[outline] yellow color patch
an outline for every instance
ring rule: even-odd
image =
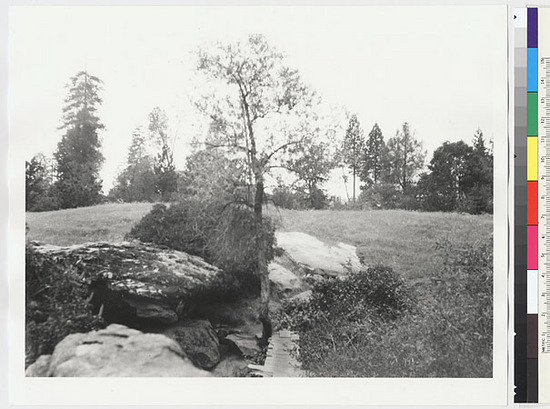
[[[538,137],[527,137],[527,181],[538,181]]]

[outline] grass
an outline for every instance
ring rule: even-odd
[[[435,245],[439,240],[448,238],[457,243],[467,243],[486,242],[492,237],[492,215],[474,215],[442,212],[426,213],[401,210],[345,211],[324,210],[320,211],[304,211],[272,209],[268,213],[276,220],[279,231],[301,231],[315,236],[327,242],[342,242],[354,245],[358,248],[358,255],[363,258],[368,265],[387,265],[410,279],[422,278],[439,266],[441,262],[435,250]]]
[[[152,203],[125,203],[123,204],[105,204],[96,206],[37,213],[30,212],[26,213],[26,221],[29,228],[27,236],[30,240],[37,240],[49,244],[62,246],[96,241],[117,242],[122,241],[125,234],[129,232],[132,226],[151,210]]]
[[[301,211],[270,208],[266,211],[276,221],[279,231],[301,231],[315,236],[327,242],[343,242],[357,246],[359,255],[363,257],[368,265],[382,264],[391,267],[411,280],[423,278],[440,266],[441,261],[435,251],[437,240],[450,238],[457,243],[487,242],[492,234],[492,215],[473,215],[453,213],[426,213],[397,210],[349,211]],[[108,204],[91,207],[36,213],[27,213],[28,235],[30,239],[56,245],[68,245],[94,241],[116,242],[123,240],[124,236],[153,206],[149,203],[127,203],[125,204]]]

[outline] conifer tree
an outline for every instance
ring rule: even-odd
[[[102,144],[97,131],[104,128],[97,115],[97,109],[102,101],[99,95],[101,88],[101,80],[85,71],[81,71],[72,77],[68,86],[69,90],[63,111],[63,122],[59,129],[64,129],[65,133],[58,145],[54,157],[57,163],[57,180],[54,187],[61,208],[69,208],[92,205],[101,201],[102,182],[99,176],[99,171],[104,158],[100,150]]]

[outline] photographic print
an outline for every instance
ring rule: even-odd
[[[507,82],[506,8],[501,6],[393,7],[242,7],[73,7],[15,6],[10,13],[10,159],[18,171],[12,229],[19,268],[11,270],[17,316],[14,326],[20,348],[13,360],[18,382],[40,388],[58,387],[48,378],[64,378],[78,387],[110,377],[120,378],[120,387],[141,395],[139,378],[165,378],[154,385],[202,385],[230,378],[234,384],[221,384],[235,396],[244,384],[235,378],[253,378],[256,398],[274,381],[290,385],[289,393],[273,403],[303,402],[292,397],[320,390],[318,398],[354,403],[392,403],[397,398],[381,394],[385,387],[414,384],[418,402],[442,402],[446,388],[454,384],[467,386],[473,402],[500,402],[506,398],[506,204]],[[188,402],[174,397],[169,403],[204,403],[191,386]],[[321,387],[329,382],[338,387],[332,399]],[[423,388],[442,389],[428,397]],[[364,392],[348,395],[359,384]]]

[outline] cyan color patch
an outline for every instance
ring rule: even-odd
[[[537,92],[538,88],[538,48],[527,48],[527,90],[529,92]]]

